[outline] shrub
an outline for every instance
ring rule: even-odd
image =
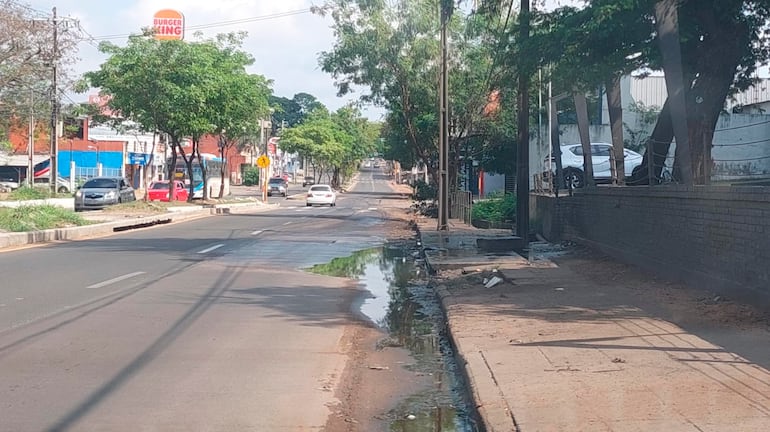
[[[516,199],[514,194],[508,194],[498,193],[492,195],[487,199],[478,201],[474,203],[472,211],[472,218],[475,220],[485,220],[491,222],[503,222],[514,221],[516,216]]]
[[[436,200],[438,191],[436,187],[421,180],[417,180],[414,185],[414,200],[419,201]]]
[[[253,186],[259,184],[259,169],[252,167],[248,167],[244,172],[244,182],[243,182],[245,186]]]

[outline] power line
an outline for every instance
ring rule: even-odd
[[[283,12],[272,14],[240,19],[203,24],[186,27],[186,30],[200,30],[217,27],[257,22],[288,17],[298,15],[309,13],[314,10],[310,8],[296,10]],[[93,41],[98,41],[116,39],[122,39],[131,36],[130,32],[125,34],[115,34],[96,37],[91,37]]]

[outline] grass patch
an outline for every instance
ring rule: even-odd
[[[102,210],[106,213],[165,213],[170,205],[180,205],[178,201],[171,204],[164,202],[153,201],[147,202],[140,200],[108,206]]]
[[[41,200],[51,198],[70,198],[72,194],[51,194],[50,189],[43,187],[33,187],[23,186],[7,194],[0,195],[1,199],[7,201],[16,201]]]
[[[23,206],[16,208],[0,208],[0,230],[14,232],[24,232],[87,225],[91,223],[72,211],[59,207],[47,205],[40,206]]]

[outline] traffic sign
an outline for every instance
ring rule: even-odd
[[[267,168],[270,164],[270,159],[266,155],[262,155],[258,157],[257,162],[257,166],[260,168]]]

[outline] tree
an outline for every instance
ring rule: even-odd
[[[54,59],[53,40],[53,23],[50,17],[42,14],[15,0],[0,0],[0,69],[0,136],[6,136],[11,128],[17,128],[26,132],[26,118],[30,115],[34,117],[50,117],[52,96],[51,87],[52,70],[51,66]],[[70,80],[68,66],[74,62],[78,44],[82,39],[80,28],[76,26],[58,34],[58,47],[56,61],[58,68],[59,91],[69,86]]]
[[[770,4],[762,0],[685,0],[677,3],[681,38],[680,42],[684,72],[690,149],[696,182],[707,182],[713,131],[725,101],[731,93],[745,89],[754,81],[753,75],[758,65],[767,62],[770,54],[765,28],[770,16]],[[642,68],[661,70],[661,54],[658,44],[654,10],[657,0],[591,0],[584,9],[564,8],[539,16],[537,37],[533,41],[543,55],[539,61],[554,65],[554,77],[589,84],[602,83],[617,75]],[[645,160],[632,180],[639,181],[646,176],[648,163],[653,163],[656,177],[660,175],[673,135],[670,107],[666,102],[648,144],[653,147],[654,161]]]
[[[340,187],[346,177],[350,175],[361,160],[374,150],[379,137],[379,128],[362,117],[359,110],[351,106],[340,108],[336,113],[330,113],[324,108],[316,108],[303,123],[284,131],[281,140],[281,145],[284,150],[291,153],[299,153],[309,158],[320,173],[330,175],[332,186],[336,188]]]
[[[210,133],[219,134],[223,140],[232,142],[243,135],[257,120],[257,115],[266,110],[269,87],[266,79],[246,74],[245,67],[254,60],[240,50],[243,34],[220,35],[216,39],[190,42],[155,40],[150,33],[131,36],[127,45],[123,48],[109,43],[101,43],[100,50],[109,55],[108,60],[96,71],[85,74],[90,85],[100,88],[102,93],[110,96],[108,106],[120,114],[120,119],[133,121],[145,130],[162,132],[169,137],[172,153],[172,166],[176,165],[178,155],[182,157],[189,173],[193,174],[193,162],[197,159],[203,176],[204,186],[204,198],[207,198],[206,171],[201,159],[199,142],[202,135]],[[193,145],[189,155],[181,145],[183,137],[192,137]],[[190,182],[190,195],[192,200],[194,182]]]
[[[332,16],[337,40],[332,50],[320,54],[321,68],[334,76],[340,95],[349,94],[356,87],[365,87],[368,91],[360,96],[362,102],[384,106],[389,112],[387,118],[389,133],[395,138],[392,142],[405,152],[394,159],[423,161],[429,164],[436,159],[438,130],[436,109],[438,105],[436,87],[437,63],[439,47],[437,38],[438,20],[435,2],[430,0],[399,0],[395,2],[330,0],[322,10]],[[399,146],[404,140],[409,144],[405,147]]]

